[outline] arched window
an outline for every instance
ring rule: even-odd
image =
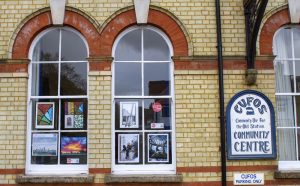
[[[279,30],[275,35],[273,42],[273,51],[276,56],[274,64],[276,75],[276,92],[277,114],[277,131],[279,142],[279,169],[283,170],[300,169],[300,50],[299,52],[300,44],[300,27],[286,27]]]
[[[72,29],[64,27],[48,29],[37,36],[30,49],[29,81],[28,98],[28,126],[26,174],[59,174],[88,173],[87,158],[88,150],[87,133],[87,63],[88,51],[86,42],[78,32]]]
[[[148,26],[140,26],[126,29],[117,39],[114,45],[113,52],[114,61],[113,64],[113,119],[112,144],[113,148],[112,159],[112,172],[129,174],[138,173],[175,173],[176,168],[175,163],[175,142],[174,101],[173,78],[172,48],[171,44],[166,35],[156,28]]]

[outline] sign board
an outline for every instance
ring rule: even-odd
[[[264,185],[264,173],[235,173],[234,176],[233,184],[236,185]]]
[[[228,159],[255,159],[276,158],[276,149],[275,126],[274,109],[270,100],[263,94],[259,92],[252,90],[247,90],[240,92],[233,97],[228,104],[226,112],[227,136]]]

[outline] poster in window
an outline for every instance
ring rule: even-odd
[[[82,102],[66,102],[64,103],[65,115],[64,128],[70,129],[71,128],[80,129],[84,128],[84,103]]]
[[[53,102],[37,102],[36,107],[36,123],[35,127],[38,129],[53,129],[54,127],[54,115],[55,103]]]
[[[61,155],[86,155],[87,153],[87,138],[85,137],[79,136],[81,137],[73,136],[62,136],[61,139]]]
[[[139,163],[139,134],[119,134],[118,137],[118,147],[119,151],[118,156],[118,163]]]
[[[56,133],[33,133],[32,136],[32,156],[57,156],[57,150],[58,138]]]
[[[120,102],[120,128],[137,128],[139,127],[138,120],[138,102]]]
[[[149,163],[156,162],[169,162],[169,134],[148,134],[148,161]]]

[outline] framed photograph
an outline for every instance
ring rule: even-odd
[[[87,153],[87,137],[83,136],[78,137],[70,136],[62,136],[61,139],[61,155],[86,155]]]
[[[55,103],[53,102],[37,102],[36,107],[36,122],[35,127],[38,129],[54,129],[54,119]]]
[[[58,138],[58,137],[57,133],[33,133],[32,136],[32,156],[57,156]]]
[[[139,163],[139,134],[119,134],[118,137],[118,163]]]
[[[138,102],[120,102],[120,128],[137,128],[139,127],[138,118],[139,120],[138,113]]]
[[[64,128],[68,129],[73,128],[80,129],[84,128],[84,102],[65,102],[64,105]]]
[[[147,151],[148,157],[148,161],[149,163],[156,162],[169,162],[169,134],[148,134],[148,153]]]

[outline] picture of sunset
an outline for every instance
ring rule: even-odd
[[[64,155],[85,155],[87,151],[87,138],[85,137],[75,137],[63,136],[61,139],[61,154]]]

